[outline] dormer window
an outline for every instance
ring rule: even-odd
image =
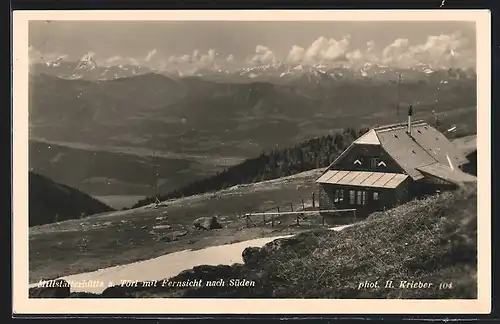
[[[377,166],[380,167],[387,167],[386,163],[383,161],[379,161],[381,162],[378,162]]]

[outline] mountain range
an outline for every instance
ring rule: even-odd
[[[284,84],[292,83],[304,79],[313,83],[317,83],[327,80],[334,80],[338,81],[345,80],[373,79],[389,81],[398,79],[398,75],[403,75],[405,79],[410,81],[436,79],[444,80],[451,78],[470,78],[475,76],[475,70],[468,69],[434,68],[425,64],[419,64],[405,69],[370,63],[354,67],[340,64],[334,65],[308,65],[280,63],[265,65],[258,65],[236,69],[227,69],[218,67],[195,69],[188,72],[179,70],[169,66],[159,69],[155,69],[145,66],[131,64],[121,65],[99,65],[90,55],[85,55],[78,61],[67,61],[62,58],[46,62],[37,62],[31,65],[31,71],[35,74],[45,74],[66,79],[74,79],[94,81],[118,79],[150,73],[162,74],[176,79],[188,76],[194,76],[213,81],[234,82],[268,82]]]

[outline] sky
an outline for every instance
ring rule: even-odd
[[[474,67],[476,63],[476,35],[474,23],[465,22],[288,22],[180,21],[176,22],[146,21],[31,21],[29,33],[30,61],[48,61],[57,59],[78,60],[85,55],[91,56],[99,65],[137,64],[159,69],[195,67],[199,68],[214,67],[239,68],[260,64],[272,64],[280,62],[299,64],[334,64],[338,62],[353,64],[376,63],[403,67],[420,63],[443,66],[460,67]]]

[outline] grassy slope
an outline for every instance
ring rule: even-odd
[[[183,289],[179,288],[130,288],[112,287],[102,294],[109,297],[258,297],[311,298],[477,298],[477,188],[473,186],[420,200],[415,200],[386,212],[373,214],[363,222],[339,232],[329,231],[313,231],[300,234],[292,238],[273,241],[246,258],[245,265],[237,264],[230,266],[203,266],[188,270],[171,279],[173,281],[193,279],[225,279],[227,284],[230,278],[255,280],[256,286],[252,288],[219,287],[215,288],[209,287]],[[426,289],[404,289],[399,287],[401,280],[412,281],[433,282],[433,287]],[[366,281],[379,282],[381,289],[358,289],[360,283]],[[386,280],[394,280],[394,289],[383,289]],[[452,283],[452,289],[438,289],[441,282]]]
[[[301,207],[301,198],[307,204],[311,204],[311,197],[314,190],[314,181],[321,173],[321,169],[306,172],[289,177],[247,185],[237,186],[214,193],[197,195],[169,201],[166,208],[152,209],[141,208],[125,211],[120,211],[93,216],[82,220],[74,220],[32,227],[29,234],[29,264],[30,282],[35,282],[42,278],[51,278],[96,270],[102,268],[144,260],[188,248],[195,249],[262,237],[278,235],[275,231],[289,231],[294,230],[284,225],[281,229],[268,227],[245,228],[245,221],[238,216],[243,213],[261,211],[292,201],[296,209]],[[218,215],[223,219],[224,229],[215,231],[202,232],[193,230],[191,224],[197,217]],[[178,230],[188,230],[189,234],[174,242],[166,242],[156,241],[156,235]],[[169,222],[173,229],[150,233],[154,225],[162,222],[155,219],[167,210]],[[290,211],[290,205],[280,207],[282,211]],[[254,217],[253,222],[263,221],[260,217]]]

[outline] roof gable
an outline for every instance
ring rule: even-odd
[[[355,141],[356,144],[378,145],[380,145],[380,142],[376,133],[373,129],[372,129],[360,137],[356,140]]]

